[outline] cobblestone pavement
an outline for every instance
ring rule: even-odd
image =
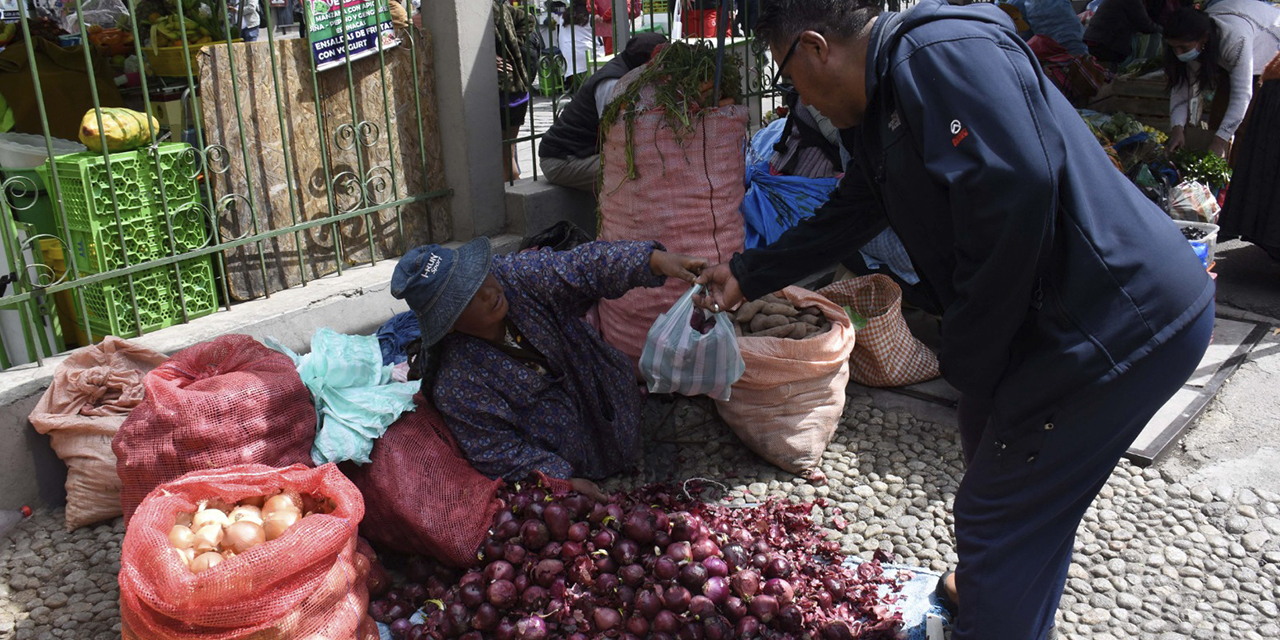
[[[1140,637],[1160,639],[1280,638],[1277,604],[1280,589],[1280,496],[1258,487],[1207,484],[1186,486],[1158,466],[1144,470],[1122,462],[1084,519],[1059,616],[1060,637],[1099,640]],[[868,557],[876,547],[891,550],[905,563],[941,571],[956,563],[950,509],[963,467],[954,428],[879,409],[868,396],[850,396],[842,424],[821,465],[829,481],[818,485],[767,465],[741,446],[705,401],[652,399],[645,409],[649,428],[645,469],[634,476],[610,480],[605,488],[618,489],[654,480],[713,479],[728,487],[722,499],[742,503],[776,495],[804,501],[824,496],[830,505],[815,515],[849,551]],[[32,639],[57,638],[119,638],[116,577],[123,526],[121,520],[65,533],[62,510],[41,510],[15,527],[0,544],[0,638]]]

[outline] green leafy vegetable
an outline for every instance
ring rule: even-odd
[[[1172,160],[1179,170],[1183,180],[1201,182],[1216,191],[1231,181],[1232,171],[1226,160],[1208,151],[1191,151],[1184,148],[1175,153]]]

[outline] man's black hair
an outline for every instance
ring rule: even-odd
[[[759,16],[756,27],[756,37],[765,43],[789,40],[807,30],[819,31],[828,36],[846,38],[858,36],[881,11],[881,0],[761,0]]]
[[[658,46],[666,43],[667,39],[665,35],[654,33],[642,33],[631,37],[621,55],[625,60],[628,68],[633,69],[647,63]]]

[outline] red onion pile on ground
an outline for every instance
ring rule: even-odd
[[[373,619],[389,625],[395,639],[527,640],[616,638],[623,640],[702,640],[811,638],[815,640],[893,639],[903,622],[890,608],[894,596],[880,596],[882,586],[895,592],[897,584],[880,570],[886,553],[854,567],[845,566],[839,543],[824,538],[809,516],[812,504],[771,500],[757,507],[737,508],[709,504],[677,495],[669,487],[652,485],[598,504],[577,493],[553,495],[536,481],[517,486],[504,497],[509,508],[499,512],[476,567],[464,573],[421,558],[410,561],[406,573],[409,581],[369,604]],[[409,619],[420,609],[423,615],[417,625]]]

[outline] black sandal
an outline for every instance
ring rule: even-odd
[[[934,594],[937,604],[943,608],[953,618],[958,617],[959,609],[959,603],[951,599],[947,593],[946,584],[947,578],[954,574],[954,570],[949,570],[939,578],[935,587]]]

